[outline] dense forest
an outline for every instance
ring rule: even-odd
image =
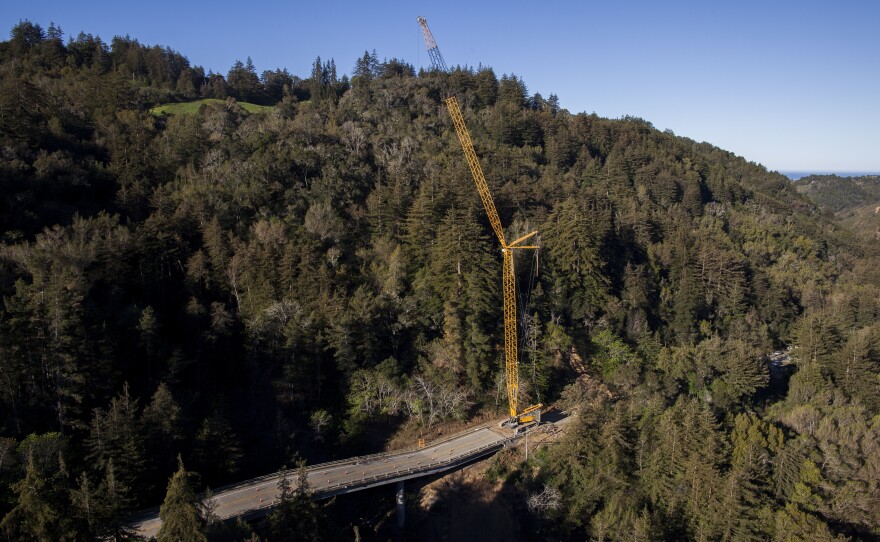
[[[487,412],[504,416],[499,253],[441,98],[446,91],[457,96],[510,239],[540,229],[539,259],[518,262],[523,291],[521,389],[530,398],[577,410],[578,417],[561,442],[500,473],[520,499],[518,534],[524,539],[667,540],[832,540],[880,538],[880,261],[876,247],[838,225],[784,177],[709,144],[678,137],[638,118],[609,119],[562,110],[555,96],[531,95],[521,78],[463,66],[440,74],[368,53],[354,60],[351,76],[339,74],[334,61],[317,60],[303,79],[281,69],[258,74],[249,58],[224,75],[205,71],[171,48],[144,45],[129,37],[64,36],[60,28],[23,21],[0,46],[0,532],[5,540],[123,539],[129,512],[162,502],[167,525],[193,530],[188,540],[286,539],[344,539],[351,534],[309,501],[306,488],[289,486],[268,534],[215,524],[197,496],[203,490],[304,460],[310,463],[370,450],[370,435],[405,425],[426,427]],[[152,106],[217,97],[191,114],[154,115]],[[274,106],[251,114],[238,102]]]

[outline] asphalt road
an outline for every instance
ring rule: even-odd
[[[309,485],[316,496],[321,497],[344,493],[390,483],[458,465],[498,447],[513,435],[511,431],[489,427],[481,427],[429,445],[424,449],[357,457],[346,460],[316,465],[309,468],[307,473]],[[215,512],[220,519],[232,518],[271,507],[278,497],[277,487],[280,475],[273,474],[244,482],[219,490],[214,494]],[[132,526],[136,533],[147,538],[155,537],[161,525],[157,510],[150,514],[138,519]],[[295,486],[297,473],[293,472],[291,481]]]

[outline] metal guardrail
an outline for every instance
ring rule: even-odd
[[[379,482],[396,481],[401,475],[416,474],[426,474],[440,470],[453,467],[465,461],[477,458],[485,454],[485,452],[491,449],[502,448],[508,439],[502,439],[497,442],[484,445],[476,449],[446,459],[441,461],[432,462],[420,467],[412,467],[408,469],[394,471],[384,474],[363,478],[359,482],[343,483],[339,483],[327,486],[319,490],[315,490],[313,494],[320,495],[338,490],[350,488],[355,489],[359,489],[363,486],[368,486],[370,482]]]

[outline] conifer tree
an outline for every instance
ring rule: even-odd
[[[283,468],[278,484],[279,497],[273,513],[269,516],[271,539],[282,541],[302,541],[307,542],[320,540],[319,528],[320,514],[317,506],[311,497],[311,490],[307,477],[307,473],[304,461],[300,460],[297,468],[295,486],[291,478],[291,471]]]
[[[161,506],[159,515],[162,525],[157,536],[158,542],[206,542],[207,540],[201,529],[204,521],[201,515],[200,502],[195,492],[194,485],[194,474],[185,470],[182,459],[178,459],[178,469],[169,481],[165,498]]]
[[[67,500],[63,478],[66,473],[62,470],[51,476],[42,471],[31,453],[28,457],[23,479],[12,485],[12,490],[18,494],[17,504],[7,513],[0,523],[0,532],[10,539],[32,539],[46,542],[56,540],[60,541],[73,539],[75,532],[66,508]]]
[[[107,462],[105,469],[105,475],[98,489],[98,499],[100,510],[103,534],[116,541],[125,539],[131,534],[126,524],[127,516],[131,512],[133,500],[130,488],[117,478],[114,465],[112,459]]]

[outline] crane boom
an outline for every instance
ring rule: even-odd
[[[519,391],[516,286],[513,249],[537,249],[537,246],[527,246],[519,244],[538,233],[534,231],[508,244],[505,238],[500,219],[492,196],[478,159],[456,98],[451,95],[444,100],[452,121],[491,226],[502,248],[503,260],[502,277],[506,388],[511,419],[516,423],[540,420],[540,405],[535,405],[520,412],[518,410]],[[418,17],[433,68],[444,72],[448,69],[424,17]]]
[[[471,171],[472,175],[492,228],[502,246],[507,246],[495,204],[474,149],[471,139],[455,96],[449,96],[445,101],[448,110],[452,119],[457,135]]]
[[[418,17],[417,19],[420,24],[423,34],[424,39],[432,66],[436,69],[446,72],[448,69],[444,59],[436,43],[424,17]]]

